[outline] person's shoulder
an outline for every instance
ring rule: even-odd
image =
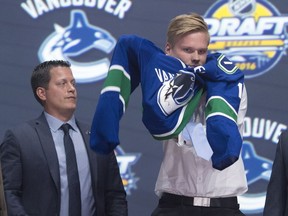
[[[287,130],[283,130],[280,135],[282,139],[284,139],[288,141],[288,130],[286,129]]]
[[[36,125],[42,124],[46,122],[47,123],[45,118],[44,115],[41,115],[35,118],[29,119],[23,122],[19,122],[19,123],[14,125],[7,129],[8,130],[16,131],[25,129],[29,128],[33,128]]]
[[[87,123],[82,121],[76,120],[77,127],[83,132],[85,132],[85,134],[90,135],[90,133],[91,125]]]
[[[27,128],[31,127],[34,122],[37,120],[33,119],[35,120],[30,119],[32,120],[26,120],[28,121],[21,122],[8,128],[7,130],[15,131],[19,131],[20,129],[20,131],[26,128]]]
[[[16,137],[19,140],[23,140],[23,137],[30,136],[33,134],[34,130],[32,124],[31,126],[31,122],[33,122],[33,120],[29,120],[27,121],[21,122],[17,124],[11,126],[7,128],[5,132],[2,140],[3,142],[8,139],[8,140],[12,138],[12,137]]]
[[[78,126],[79,127],[90,127],[90,124],[89,124],[85,122],[80,120],[80,121],[76,119],[76,123]]]

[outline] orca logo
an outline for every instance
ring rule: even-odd
[[[242,157],[244,162],[244,165],[246,169],[246,173],[247,181],[249,185],[261,179],[263,179],[267,181],[269,181],[271,174],[272,167],[273,161],[269,160],[257,155],[254,148],[252,143],[246,141],[246,142],[243,143],[242,153]]]
[[[131,170],[132,165],[136,164],[141,155],[140,153],[132,153],[134,154],[129,153],[129,154],[124,152],[124,150],[118,145],[114,151],[118,162],[120,173],[125,190],[128,195],[130,195],[132,189],[137,189],[137,187],[136,182],[140,179],[136,177],[135,176],[135,175]]]
[[[272,161],[258,155],[257,154],[252,143],[244,140],[242,150],[242,158],[244,163],[246,174],[247,181],[248,185],[250,185],[258,181],[263,180],[269,182],[271,174],[273,162]],[[259,193],[251,194],[245,194],[239,197],[239,201],[241,204],[241,210],[245,213],[253,214],[254,213],[261,213],[265,204],[266,194],[264,191]]]
[[[273,68],[286,53],[286,49],[288,48],[287,26],[288,22],[288,16],[282,15],[279,12],[269,1],[263,0],[218,0],[208,10],[204,16],[209,28],[209,30],[211,37],[209,48],[209,52],[220,52],[224,54],[240,68],[244,73],[246,78],[253,78],[267,72]]]
[[[109,69],[110,61],[107,57],[91,62],[81,63],[83,62],[78,62],[72,59],[83,54],[89,50],[96,49],[108,54],[112,51],[116,44],[116,40],[105,30],[90,24],[89,23],[84,12],[79,10],[75,10],[71,12],[70,26],[64,28],[54,23],[55,32],[48,36],[41,46],[38,52],[38,56],[41,62],[44,61],[54,59],[62,59],[70,61],[74,77],[78,83],[82,83],[93,82],[105,78]]]
[[[255,214],[262,213],[265,204],[267,187],[268,183],[269,183],[272,170],[272,166],[275,153],[281,132],[287,129],[287,125],[273,120],[261,117],[252,117],[246,116],[244,120],[244,128],[243,135],[244,139],[243,144],[241,155],[244,163],[246,174],[247,181],[249,189],[246,193],[238,197],[239,198],[240,208],[244,213],[249,214]]]
[[[188,71],[182,70],[179,71],[182,73],[175,74],[177,75],[173,77],[169,80],[164,82],[162,86],[159,90],[157,96],[157,102],[159,106],[163,113],[167,116],[180,107],[181,107],[187,104],[194,95],[195,75],[194,73]]]

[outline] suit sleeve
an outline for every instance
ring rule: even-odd
[[[0,149],[2,169],[3,179],[4,188],[6,201],[7,203],[8,215],[27,215],[22,204],[21,195],[22,197],[22,171],[21,154],[19,146],[19,142],[11,130],[8,130],[5,135],[2,143]]]
[[[285,210],[287,205],[287,186],[286,171],[287,167],[285,167],[285,160],[288,160],[283,157],[284,148],[288,148],[288,131],[286,131],[281,134],[276,150],[275,158],[273,163],[272,172],[269,183],[267,188],[267,192],[265,205],[264,209],[263,216],[282,216],[287,214],[287,210]]]
[[[122,179],[120,174],[118,165],[114,151],[113,151],[107,155],[98,155],[98,160],[99,166],[98,175],[105,176],[104,178],[99,178],[98,184],[103,187],[104,184],[104,190],[101,192],[104,193],[105,215],[114,216],[127,216],[128,214],[127,202],[126,198],[126,194],[125,190],[123,186]]]

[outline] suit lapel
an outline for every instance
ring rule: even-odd
[[[36,130],[45,156],[49,167],[49,170],[56,187],[59,194],[61,193],[60,188],[60,177],[57,153],[55,147],[52,135],[46,119],[43,113],[37,120],[32,123]],[[92,181],[94,192],[96,189],[97,183],[97,158],[96,153],[91,150],[89,142],[90,136],[90,132],[89,127],[76,121],[82,135],[86,147],[89,160]]]
[[[44,114],[42,114],[35,122],[34,126],[37,132],[40,142],[41,145],[48,164],[50,173],[57,189],[57,190],[60,195],[60,177],[57,153],[55,147],[55,146],[51,132]]]

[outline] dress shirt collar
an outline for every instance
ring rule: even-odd
[[[70,124],[73,130],[76,131],[77,131],[77,127],[75,118],[74,114],[72,117],[69,121],[65,122],[62,121],[49,114],[46,112],[44,112],[44,114],[47,120],[49,126],[52,131],[55,132],[62,126],[62,124],[66,123]]]

